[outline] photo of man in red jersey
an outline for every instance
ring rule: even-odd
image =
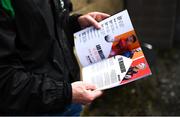
[[[124,39],[119,39],[117,40],[113,37],[109,35],[105,36],[105,40],[109,43],[113,43],[112,49],[110,55],[110,57],[113,56],[121,54],[126,51],[130,51],[130,49],[131,51],[130,46],[136,42],[137,40],[136,36],[133,34]]]

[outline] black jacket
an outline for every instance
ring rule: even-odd
[[[11,17],[9,13],[0,5],[0,115],[8,114],[23,115],[33,115],[45,113],[58,113],[63,111],[67,105],[71,104],[72,96],[72,89],[70,83],[74,81],[79,80],[79,69],[72,50],[73,43],[72,34],[80,28],[77,21],[78,15],[74,16],[69,16],[69,12],[70,12],[72,8],[71,1],[65,0],[63,5],[60,1],[62,0],[12,0],[12,4],[15,13],[15,17]]]

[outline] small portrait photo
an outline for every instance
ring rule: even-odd
[[[109,34],[110,35],[106,35],[104,38],[107,43],[113,43],[115,41],[115,37]]]

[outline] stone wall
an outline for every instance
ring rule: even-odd
[[[137,33],[138,31],[139,38],[144,42],[150,43],[154,45],[155,47],[160,48],[169,48],[173,46],[173,42],[175,27],[177,2],[179,0],[126,0],[126,5],[131,17],[136,30]]]

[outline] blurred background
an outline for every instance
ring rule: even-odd
[[[147,78],[136,81],[123,86],[118,87],[104,92],[104,95],[89,106],[86,106],[82,114],[83,115],[124,115],[128,116],[133,115],[180,115],[180,92],[179,94],[180,86],[180,0],[72,0],[74,7],[74,13],[80,13],[84,14],[93,11],[99,11],[111,14],[112,15],[124,9],[128,10],[137,34],[142,45],[143,50],[150,65],[153,75]]]

